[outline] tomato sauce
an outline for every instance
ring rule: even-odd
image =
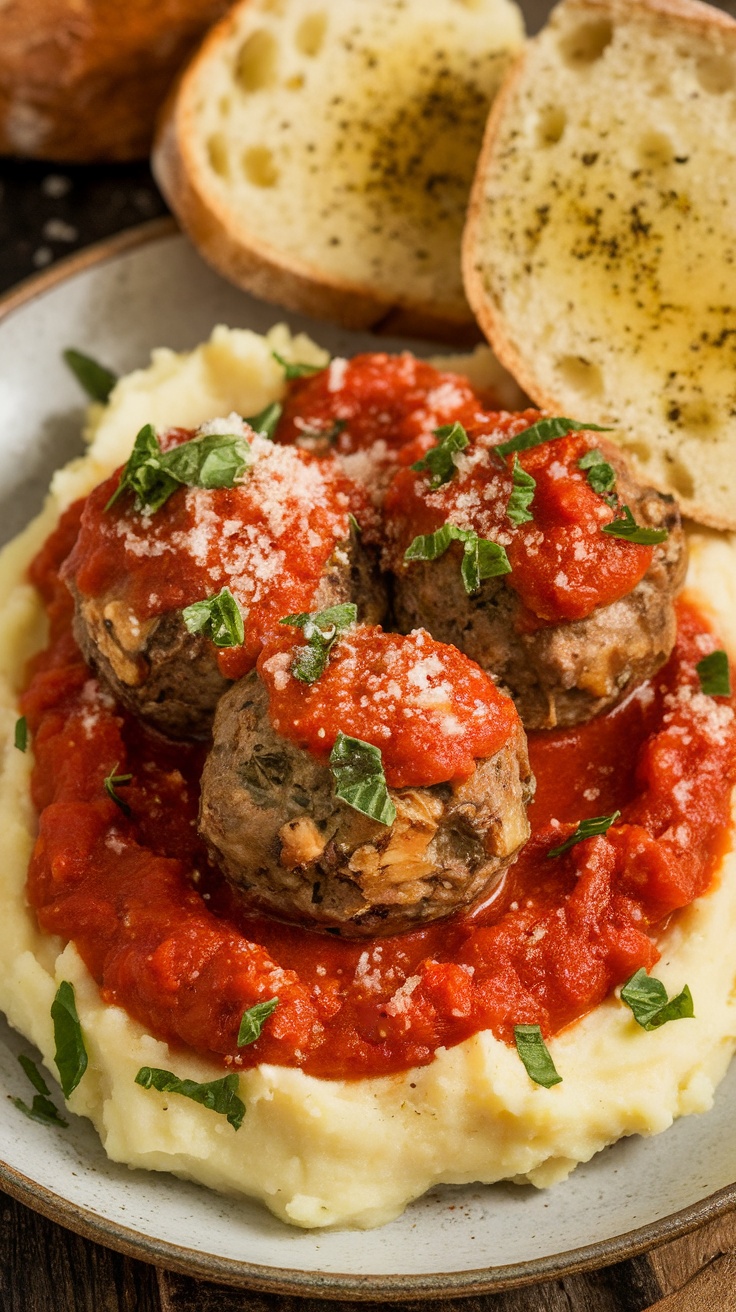
[[[228,678],[238,678],[252,668],[265,639],[284,615],[310,609],[326,565],[339,542],[349,538],[351,512],[364,524],[370,516],[366,494],[346,477],[335,460],[319,460],[298,449],[283,450],[254,435],[250,442],[255,461],[243,484],[214,490],[178,488],[153,516],[136,513],[131,493],[126,493],[109,510],[105,508],[118,485],[120,469],[87,497],[78,542],[67,563],[66,573],[85,597],[102,598],[111,595],[132,614],[137,624],[204,599],[229,586],[245,615],[246,638],[243,647],[223,649],[216,654],[220,670]],[[193,432],[173,429],[161,440],[164,450],[192,438]]]
[[[497,457],[493,448],[541,418],[537,410],[518,415],[486,414],[484,430],[476,434],[458,460],[458,471],[449,482],[432,492],[426,474],[402,467],[394,475],[385,497],[384,512],[391,567],[400,572],[413,569],[402,560],[406,549],[416,536],[433,533],[447,521],[476,531],[479,537],[496,541],[506,549],[511,569],[505,580],[517,593],[530,617],[548,623],[578,620],[630,593],[652,564],[653,546],[635,544],[601,533],[602,526],[612,523],[616,511],[589,485],[586,472],[578,467],[578,459],[601,444],[597,434],[575,433],[518,453],[519,465],[534,478],[533,519],[515,526],[506,513],[512,489],[513,456]]]
[[[34,739],[33,799],[41,818],[28,878],[28,896],[43,930],[73,940],[108,1002],[122,1006],[156,1036],[220,1059],[228,1069],[272,1061],[330,1079],[380,1075],[427,1063],[440,1045],[451,1046],[486,1027],[508,1042],[517,1023],[538,1023],[548,1036],[593,1008],[640,966],[649,969],[658,958],[658,936],[672,914],[708,889],[729,836],[730,792],[736,773],[736,730],[731,702],[701,694],[694,665],[718,643],[696,609],[680,604],[677,645],[666,667],[611,712],[579,728],[530,735],[530,752],[539,787],[531,810],[533,837],[483,908],[389,939],[358,944],[245,915],[207,859],[195,831],[202,746],[170,745],[147,731],[103,693],[85,665],[71,635],[71,600],[57,573],[75,535],[79,509],[69,512],[33,565],[31,575],[44,597],[52,619],[50,645],[34,662],[22,707]],[[274,995],[281,1000],[257,1042],[239,1051],[235,1038],[244,1009]],[[572,833],[579,820],[618,809],[623,816],[606,834],[579,843],[552,859],[548,851]],[[105,777],[129,772],[133,781],[119,788],[126,812],[105,793]]]
[[[470,778],[477,760],[494,756],[520,726],[514,703],[498,691],[490,677],[455,647],[435,641],[422,629],[407,636],[384,632],[380,627],[362,626],[350,630],[337,645],[325,671],[316,682],[308,686],[290,674],[298,638],[265,647],[257,668],[269,691],[269,715],[275,730],[326,762],[339,731],[380,748],[387,785],[396,788],[431,785]]]

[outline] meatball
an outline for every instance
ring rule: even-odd
[[[505,546],[511,571],[487,579],[470,595],[462,585],[460,567],[465,546],[456,541],[436,560],[404,562],[403,552],[414,532],[405,521],[406,486],[390,490],[386,527],[395,540],[388,559],[394,573],[393,604],[397,627],[405,632],[421,624],[440,641],[453,643],[495,677],[510,691],[527,730],[576,725],[600,713],[666,663],[674,643],[676,627],[674,599],[684,580],[687,550],[675,500],[635,483],[616,448],[596,439],[615,475],[617,506],[627,505],[639,527],[667,530],[667,538],[648,548],[602,536],[601,527],[615,518],[614,497],[608,502],[583,488],[601,507],[600,522],[577,522],[570,502],[563,504],[557,525],[525,523],[515,529],[495,508],[495,524],[481,519],[478,533]],[[470,497],[478,494],[482,503],[484,488],[463,479],[462,468],[451,496],[444,496],[443,519],[463,525],[478,524]],[[577,470],[583,441],[578,435],[545,445],[556,450],[546,459],[568,467],[558,479],[582,482],[585,472]],[[627,581],[619,586],[604,574],[609,565],[630,569]],[[500,503],[504,512],[508,501],[510,479],[506,476]],[[579,595],[571,600],[570,578],[577,570]],[[498,477],[492,464],[487,471],[490,478]],[[546,559],[546,576],[540,572]]]
[[[442,918],[486,896],[530,834],[526,810],[533,788],[524,732],[515,713],[499,751],[479,761],[465,780],[388,789],[397,812],[393,825],[380,824],[338,798],[329,764],[272,727],[266,687],[254,671],[225,694],[216,713],[212,747],[202,777],[200,829],[214,859],[247,907],[282,919],[350,937],[388,935]]]
[[[254,663],[267,636],[284,615],[354,600],[365,619],[381,620],[386,600],[383,585],[350,514],[365,511],[365,499],[332,459],[319,461],[302,452],[278,447],[250,434],[254,465],[242,485],[222,488],[181,487],[154,514],[138,514],[130,497],[108,506],[118,475],[101,485],[87,499],[76,544],[63,571],[75,603],[74,634],[86,658],[120,703],[154,728],[172,738],[207,738],[217,703],[224,691]],[[218,593],[225,586],[230,587],[245,621],[245,643],[239,647],[216,648],[206,635],[189,632],[181,614],[184,607]],[[193,436],[179,431],[178,443]]]

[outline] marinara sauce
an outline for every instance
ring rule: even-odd
[[[46,601],[52,621],[49,648],[35,660],[23,706],[34,741],[33,800],[40,813],[39,834],[29,871],[28,895],[43,930],[73,940],[107,1001],[121,1006],[157,1036],[221,1059],[227,1068],[271,1062],[334,1078],[380,1075],[427,1063],[440,1045],[452,1046],[485,1027],[509,1041],[517,1023],[538,1023],[547,1037],[593,1008],[635,970],[657,962],[659,934],[672,914],[708,889],[729,836],[730,792],[736,770],[736,732],[731,701],[702,694],[694,666],[718,644],[704,617],[689,604],[680,603],[677,645],[666,667],[630,694],[616,709],[577,729],[531,734],[530,752],[539,790],[531,808],[532,838],[484,908],[371,944],[349,942],[242,914],[216,871],[209,867],[195,831],[202,746],[168,745],[115,705],[90,674],[71,636],[71,599],[57,574],[77,532],[79,508],[70,510],[33,565],[32,576]],[[280,1001],[257,1043],[238,1051],[236,1037],[243,1010],[275,995]],[[549,855],[585,817],[623,812],[605,835],[579,842],[558,858]],[[105,778],[130,772],[133,780],[118,790],[124,809],[105,792]]]

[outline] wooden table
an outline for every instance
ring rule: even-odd
[[[315,1299],[292,1298],[231,1289],[167,1272],[120,1255],[73,1235],[0,1193],[0,1312],[330,1312],[330,1305]],[[604,1269],[514,1291],[422,1305],[405,1303],[389,1305],[398,1312],[415,1312],[419,1306],[440,1312],[645,1312],[736,1312],[736,1214],[731,1214],[686,1237],[643,1256]],[[344,1302],[332,1305],[344,1312],[366,1312],[366,1303]]]

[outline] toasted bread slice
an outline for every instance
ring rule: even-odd
[[[736,529],[736,22],[722,12],[690,0],[563,0],[511,73],[492,111],[475,181],[464,242],[465,286],[478,320],[500,358],[538,405],[555,413],[612,426],[641,474],[660,488],[678,495],[685,512],[709,525]]]
[[[463,292],[460,265],[460,240],[472,178],[491,99],[524,34],[520,12],[512,0],[323,0],[242,0],[212,33],[189,66],[165,112],[153,157],[154,172],[168,201],[205,258],[230,280],[266,299],[356,328],[371,327],[389,319],[392,330],[458,340],[464,327],[479,335]]]

